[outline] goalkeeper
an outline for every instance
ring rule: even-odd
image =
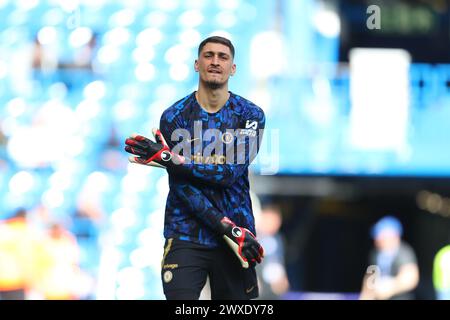
[[[234,48],[231,42],[223,37],[214,36],[201,41],[198,50],[198,58],[193,66],[199,74],[198,89],[166,109],[161,117],[159,130],[153,129],[154,141],[135,133],[126,140],[125,150],[132,154],[130,161],[138,164],[162,167],[168,171],[170,188],[166,205],[164,229],[165,245],[161,274],[166,298],[191,300],[198,299],[208,277],[210,281],[212,299],[252,299],[258,297],[258,288],[255,265],[261,262],[264,252],[255,235],[255,225],[249,191],[248,166],[257,154],[265,123],[264,113],[258,106],[228,90],[228,79],[235,73]]]

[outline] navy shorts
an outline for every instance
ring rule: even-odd
[[[166,239],[161,275],[165,297],[169,300],[197,300],[209,276],[211,291],[211,299],[216,300],[248,300],[258,297],[258,286],[256,272],[254,266],[247,269],[243,268],[234,253],[225,243],[215,248],[206,247],[202,245],[176,239]]]

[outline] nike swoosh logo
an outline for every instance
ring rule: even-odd
[[[256,286],[253,286],[248,289],[246,289],[246,293],[250,293],[255,287]]]
[[[187,140],[187,142],[191,142],[201,139],[199,138],[195,138],[193,139]]]

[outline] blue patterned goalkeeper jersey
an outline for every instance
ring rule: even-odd
[[[221,219],[226,216],[239,226],[247,228],[256,235],[254,219],[249,190],[248,167],[257,154],[265,124],[265,118],[263,110],[251,102],[231,92],[226,104],[216,113],[209,113],[200,106],[194,92],[164,110],[160,122],[160,129],[167,143],[173,152],[183,155],[187,160],[182,164],[168,167],[170,189],[167,200],[165,213],[164,232],[165,238],[175,238],[212,247],[217,246],[219,240],[218,229]]]

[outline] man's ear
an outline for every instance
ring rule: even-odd
[[[236,70],[236,64],[233,64],[231,68],[231,72],[230,75],[233,76],[235,74]]]
[[[198,61],[196,58],[194,65],[195,72],[198,72],[199,70]]]

